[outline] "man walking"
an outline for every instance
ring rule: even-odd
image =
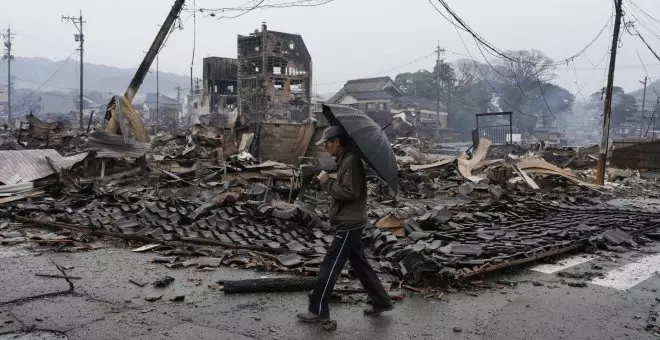
[[[333,179],[324,171],[319,174],[318,178],[323,187],[332,198],[329,214],[331,226],[335,232],[335,237],[322,262],[318,279],[309,303],[308,312],[297,315],[300,320],[311,323],[324,321],[329,319],[329,300],[335,284],[347,260],[349,259],[354,272],[367,292],[372,302],[372,306],[363,312],[368,315],[378,315],[383,312],[393,309],[393,305],[376,274],[368,262],[362,244],[362,233],[367,221],[367,187],[364,167],[361,159],[346,148],[348,137],[343,129],[339,127],[329,127],[324,131],[321,139],[316,145],[323,144],[327,152],[337,160],[337,180]]]

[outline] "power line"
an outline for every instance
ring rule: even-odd
[[[402,67],[407,66],[428,58],[432,56],[436,53],[434,50],[433,52],[415,59],[415,60],[410,61],[403,64],[397,65],[385,70],[375,73],[371,75],[364,76],[358,78],[369,78],[398,69]],[[343,83],[347,80],[342,80],[338,81],[322,83],[318,83],[316,84],[317,86],[340,84],[338,83]]]
[[[637,5],[634,1],[630,0],[629,3],[635,7],[646,16],[656,22],[660,23],[660,20],[652,16],[647,12]]]
[[[647,42],[634,25],[631,22],[629,26],[633,28],[637,34],[636,34],[644,44],[659,61],[660,61],[660,57]]]
[[[649,76],[648,71],[647,73],[646,67],[642,59],[638,49],[636,51],[641,64],[643,68],[647,78],[652,81],[650,83],[653,90],[656,95],[656,96],[660,96],[658,92],[655,87],[653,82]]]
[[[525,116],[536,118],[536,116],[525,113],[518,109],[512,104],[507,101],[497,90],[495,87],[485,75],[481,69],[481,68],[476,62],[469,51],[468,47],[459,31],[458,27],[455,27],[456,32],[470,58],[474,65],[481,75],[484,80],[488,83],[494,93],[498,95],[499,98],[515,111]]]
[[[656,102],[654,106],[654,110],[649,118],[649,122],[647,126],[646,130],[642,138],[646,138],[650,129],[651,124],[656,122],[655,121],[655,117],[658,105],[660,104],[660,97],[657,90],[654,85],[653,81],[648,75],[648,73],[641,57],[638,50],[637,49],[637,54],[641,64],[643,66],[646,76],[650,81],[651,86],[653,90],[656,95]],[[642,112],[642,122],[644,118],[644,112]],[[640,133],[641,135],[641,130]]]
[[[537,80],[540,91],[546,106],[547,107],[549,112],[552,116],[555,121],[557,121],[557,119],[555,115],[550,107],[544,94],[544,93],[540,79],[539,79],[537,75],[536,80]]]
[[[23,102],[33,95],[34,94],[39,91],[58,73],[64,67],[74,54],[76,54],[77,50],[74,50],[72,54],[68,56],[56,70],[42,83],[35,89],[27,95],[17,102],[12,105],[12,107],[17,105]]]
[[[483,52],[483,51],[476,40],[475,39],[475,44],[482,55],[485,61],[491,69],[493,69],[496,73],[502,77],[507,78],[514,78],[516,84],[518,88],[522,94],[527,100],[531,101],[535,101],[538,97],[534,100],[533,100],[527,96],[521,85],[517,75],[516,75],[512,69],[512,74],[511,76],[505,75],[498,71],[490,62],[486,57]]]
[[[202,13],[210,13],[204,17],[213,17],[217,19],[231,19],[240,17],[258,8],[262,9],[273,8],[309,7],[321,6],[334,1],[335,0],[326,0],[319,2],[314,2],[311,0],[302,0],[271,4],[263,4],[266,0],[261,0],[255,5],[249,7],[245,7],[249,4],[255,1],[251,0],[235,7],[215,8],[199,8],[198,11]],[[236,15],[224,15],[218,17],[216,13],[234,12],[239,11],[243,12]]]
[[[653,29],[650,28],[641,20],[633,13],[632,8],[630,8],[630,12],[629,14],[635,19],[634,23],[638,23],[650,33],[657,38],[660,39],[660,34],[656,33]],[[651,23],[652,26],[656,26],[658,24]],[[630,25],[634,22],[628,22],[628,25]]]
[[[217,18],[217,19],[221,19],[226,18],[231,19],[240,17],[256,9],[262,4],[266,1],[264,0],[262,0],[257,3],[257,4],[250,8],[246,10],[245,10],[241,13],[234,16],[222,16]],[[213,11],[210,16],[211,16],[215,17],[215,13]]]
[[[489,50],[501,57],[514,62],[523,63],[522,61],[509,55],[489,42],[471,29],[451,8],[446,2],[445,0],[437,0],[462,27],[466,31]],[[556,62],[552,65],[568,64],[567,63],[585,53],[588,48],[595,43],[609,25],[612,18],[610,17],[598,34],[579,51],[574,55]],[[457,27],[451,20],[450,22],[457,28]],[[443,15],[446,20],[448,18]]]

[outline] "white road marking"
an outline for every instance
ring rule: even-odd
[[[565,258],[561,260],[554,264],[542,264],[531,267],[530,270],[539,272],[547,274],[551,274],[580,264],[586,263],[598,257],[594,255],[584,254],[581,255],[576,255]]]
[[[656,255],[652,256],[649,256],[612,271],[608,272],[604,278],[598,278],[591,281],[592,284],[608,287],[620,290],[626,290],[656,275],[660,270],[660,255]]]

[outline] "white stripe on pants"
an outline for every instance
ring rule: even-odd
[[[342,254],[343,248],[346,242],[349,237],[349,233],[352,231],[348,231],[344,236],[344,240],[341,246],[328,276],[328,279],[326,283],[323,291],[320,297],[319,308],[318,314],[321,315],[322,311],[322,307],[323,299],[329,284],[332,279],[333,273],[334,270],[339,258]]]

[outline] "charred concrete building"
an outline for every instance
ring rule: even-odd
[[[312,60],[301,35],[270,31],[264,23],[261,30],[246,36],[238,36],[238,90],[239,112],[244,123],[263,122],[300,122],[310,116],[310,107],[312,76]]]
[[[226,114],[231,112],[237,108],[238,96],[238,59],[216,57],[208,57],[203,59],[203,78],[204,94],[209,96],[209,114],[217,113]]]

